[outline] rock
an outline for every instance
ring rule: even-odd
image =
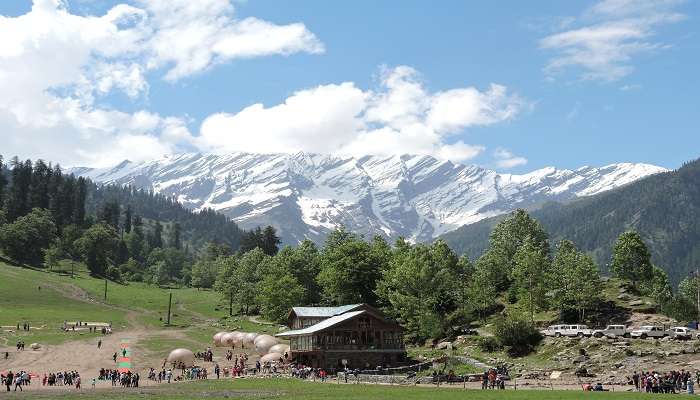
[[[618,289],[618,293],[623,294],[627,293],[627,288],[623,287],[621,287]]]
[[[630,346],[630,343],[625,341],[620,341],[616,342],[613,342],[612,344],[613,346],[622,347]]]
[[[629,305],[632,306],[641,306],[645,304],[644,301],[640,300],[632,300],[634,301],[630,301]]]
[[[619,295],[618,294],[617,299],[624,300],[630,300],[631,298],[628,294],[624,293],[623,293]]]
[[[450,342],[440,342],[436,347],[437,349],[442,350],[452,350],[452,343]]]
[[[589,360],[589,357],[584,355],[580,355],[574,358],[573,358],[572,362],[575,364],[579,364]]]
[[[30,347],[33,350],[37,350],[41,348],[42,346],[38,343],[32,343],[31,342]]]

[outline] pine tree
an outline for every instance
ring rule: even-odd
[[[261,248],[266,255],[273,256],[278,253],[279,247],[280,242],[281,244],[280,238],[277,236],[275,228],[271,226],[267,226],[262,233],[262,239]]]
[[[48,207],[60,232],[65,222],[64,215],[62,208],[63,204],[62,196],[64,193],[64,178],[59,165],[57,164],[52,171],[48,186],[49,203]]]
[[[124,232],[128,234],[129,233],[131,232],[132,226],[132,212],[131,205],[127,205],[125,212],[124,221]]]
[[[511,278],[516,288],[520,293],[519,297],[526,305],[529,310],[531,321],[534,321],[534,312],[537,307],[542,307],[545,300],[546,283],[548,278],[549,265],[549,261],[542,248],[532,237],[527,236],[514,255],[514,264],[511,274]]]
[[[28,160],[24,163],[20,162],[18,158],[14,157],[12,161],[12,169],[10,189],[7,198],[7,220],[11,222],[22,216],[26,215],[30,210],[29,196],[31,183],[32,169],[31,161]]]
[[[43,160],[37,160],[34,165],[31,178],[30,191],[30,208],[36,208],[49,209],[49,192],[52,170]]]
[[[74,204],[73,219],[73,223],[78,226],[84,226],[85,222],[85,205],[87,194],[87,182],[85,178],[79,177],[77,181],[77,186],[75,191]]]
[[[653,271],[650,252],[638,233],[633,231],[628,231],[619,236],[614,246],[611,265],[611,269],[615,275],[620,278],[630,280],[635,288],[638,282],[650,276]]]
[[[111,226],[116,230],[120,229],[119,228],[120,208],[118,203],[115,199],[104,204],[102,209],[100,213],[100,220]]]
[[[151,243],[151,247],[154,248],[163,248],[163,244],[162,235],[163,227],[160,221],[156,221],[154,230]]]
[[[5,189],[7,184],[7,180],[5,176],[5,168],[3,162],[3,158],[1,154],[0,157],[0,210],[3,209],[4,203],[4,197]]]
[[[182,248],[181,233],[181,226],[180,224],[176,222],[173,226],[171,243],[171,247],[172,247],[179,250]]]

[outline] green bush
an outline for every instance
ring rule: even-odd
[[[512,356],[520,356],[528,354],[533,351],[534,347],[542,341],[542,334],[536,329],[532,323],[518,316],[507,316],[498,319],[495,324],[495,336],[501,345],[507,349],[508,353]]]
[[[494,352],[499,350],[503,347],[497,337],[489,336],[487,337],[481,337],[478,342],[478,346],[482,351],[487,352]]]

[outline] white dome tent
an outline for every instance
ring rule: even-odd
[[[254,343],[255,350],[257,353],[262,355],[268,353],[271,347],[278,344],[279,340],[269,335],[260,335],[255,338]]]
[[[167,358],[167,362],[175,367],[191,367],[195,365],[195,357],[193,352],[187,349],[179,348],[171,351]]]

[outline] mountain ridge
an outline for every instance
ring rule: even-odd
[[[540,208],[531,212],[532,217],[538,220],[548,233],[553,244],[562,239],[572,240],[578,247],[590,254],[606,273],[615,239],[626,230],[636,230],[651,250],[652,260],[656,265],[666,270],[672,283],[676,285],[692,271],[696,269],[700,260],[700,179],[700,159],[685,164],[679,169],[649,176],[618,188],[563,204],[554,202],[545,204]],[[454,250],[473,259],[479,257],[488,245],[489,234],[501,218],[495,217],[482,220],[472,225],[466,225],[441,236]]]
[[[596,168],[587,166],[572,170],[547,167],[524,174],[503,174],[480,166],[459,164],[425,155],[364,156],[360,157],[326,155],[300,152],[262,154],[238,152],[223,154],[189,153],[170,155],[144,162],[123,161],[113,167],[101,168],[78,167],[70,170],[74,174],[87,177],[98,183],[112,183],[146,188],[175,198],[185,206],[195,209],[211,208],[223,213],[245,228],[270,224],[278,228],[284,242],[291,244],[307,238],[319,241],[331,230],[340,225],[369,237],[378,234],[392,240],[402,236],[414,241],[428,241],[463,225],[508,212],[516,208],[530,208],[547,201],[565,201],[602,192],[666,170],[649,164],[619,163]]]

